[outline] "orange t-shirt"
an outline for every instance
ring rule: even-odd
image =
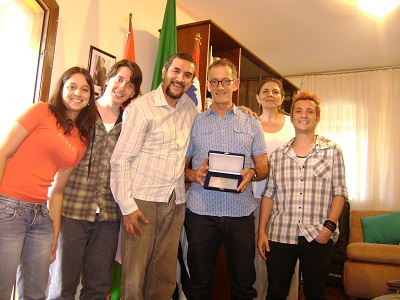
[[[48,189],[53,181],[56,173],[78,165],[84,154],[87,146],[80,138],[78,129],[74,128],[70,135],[65,135],[63,129],[57,127],[56,119],[50,110],[48,104],[42,102],[38,102],[29,107],[17,120],[29,133],[28,137],[22,143],[11,158],[8,158],[0,186],[0,193],[13,198],[27,202],[45,202],[47,199]]]

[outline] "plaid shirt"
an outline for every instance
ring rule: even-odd
[[[85,154],[79,165],[74,170],[64,191],[63,215],[70,218],[81,220],[94,221],[97,207],[100,207],[99,221],[117,221],[121,219],[121,214],[118,205],[115,201],[110,188],[110,159],[112,154],[121,130],[122,118],[122,110],[113,128],[108,133],[105,128],[102,119],[98,116],[95,126],[95,136],[94,141],[89,145]],[[89,160],[90,162],[90,174],[89,171]]]
[[[303,166],[298,164],[296,154],[292,147],[294,138],[271,154],[270,161],[270,174],[268,179],[264,196],[268,197],[274,200],[273,210],[267,228],[267,234],[269,239],[276,242],[293,244],[297,244],[298,236],[303,234],[309,242],[316,238],[329,214],[333,197],[340,196],[347,198],[347,189],[345,183],[345,168],[341,148],[332,142],[321,142],[317,137],[317,142],[309,152]],[[338,237],[338,229],[332,237],[335,242]]]

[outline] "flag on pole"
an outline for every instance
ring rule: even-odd
[[[155,66],[153,76],[152,84],[151,88],[152,90],[156,89],[162,80],[162,67],[169,57],[177,52],[177,42],[176,19],[176,0],[167,0],[164,16],[163,22],[160,35]]]
[[[132,13],[130,13],[129,16],[129,23],[128,36],[125,50],[124,57],[124,58],[134,62],[135,60],[135,59],[134,38],[132,24]]]
[[[198,79],[199,77],[199,72],[200,52],[201,38],[200,33],[197,33],[195,37],[195,41],[194,48],[192,53],[192,57],[193,57],[196,63],[197,68],[196,69],[196,77],[195,77],[191,86],[187,92],[187,94],[193,101],[196,106],[198,111],[201,112],[202,110],[202,101],[200,88],[200,84]]]

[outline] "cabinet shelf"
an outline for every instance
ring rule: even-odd
[[[281,79],[285,92],[285,101],[290,101],[293,95],[299,88],[285,78],[274,69],[244,46],[227,32],[211,20],[203,21],[177,26],[177,30],[178,52],[184,52],[192,54],[195,43],[195,38],[198,33],[201,37],[200,56],[199,66],[197,66],[197,73],[199,81],[203,107],[205,107],[205,100],[207,96],[206,75],[207,69],[210,63],[210,53],[212,50],[212,57],[227,58],[236,66],[241,84],[238,91],[233,94],[233,102],[237,105],[244,105],[250,107],[253,111],[257,110],[258,104],[254,95],[255,91],[249,93],[248,89],[248,85],[244,84],[246,81],[255,80],[259,81],[263,78],[272,77]]]

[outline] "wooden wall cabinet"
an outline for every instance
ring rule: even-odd
[[[203,21],[177,26],[178,52],[184,52],[192,54],[194,47],[196,34],[200,34],[201,38],[200,55],[199,65],[197,68],[197,73],[200,84],[203,107],[205,107],[205,100],[207,96],[206,75],[207,69],[210,63],[210,52],[212,48],[212,57],[227,58],[236,66],[241,84],[238,91],[233,94],[233,102],[237,105],[244,105],[249,107],[254,111],[258,111],[258,104],[254,96],[255,92],[249,93],[245,89],[247,88],[246,81],[259,81],[263,78],[272,77],[281,79],[286,94],[285,101],[290,101],[293,95],[299,88],[286,79],[270,66],[254,54],[223,29],[211,20]]]

